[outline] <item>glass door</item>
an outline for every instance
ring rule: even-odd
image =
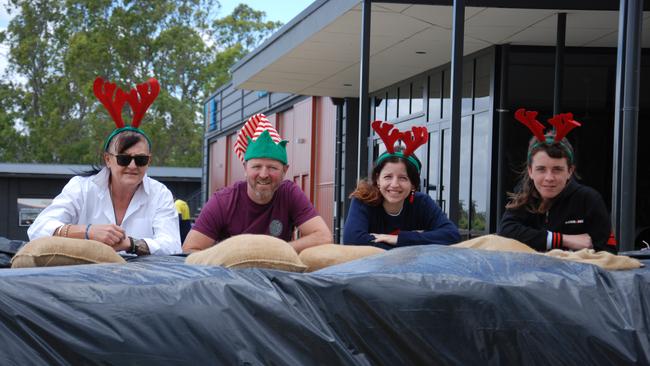
[[[448,122],[444,123],[436,124],[431,130],[429,137],[428,162],[428,170],[425,188],[426,192],[431,196],[446,214],[448,214],[448,207],[449,193],[448,193],[450,170],[450,131]]]

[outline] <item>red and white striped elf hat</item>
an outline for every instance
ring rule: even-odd
[[[234,146],[234,151],[242,162],[244,162],[244,157],[248,144],[247,136],[251,138],[254,142],[264,130],[268,130],[272,139],[276,144],[280,142],[281,138],[278,133],[264,114],[259,113],[251,116],[243,126],[240,131]]]

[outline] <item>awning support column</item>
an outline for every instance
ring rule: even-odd
[[[369,101],[369,60],[370,38],[371,10],[371,0],[363,0],[362,7],[362,21],[361,44],[359,96],[359,106],[357,160],[357,180],[364,178],[368,175],[368,143],[370,110]]]
[[[566,13],[557,13],[557,24],[556,45],[555,62],[554,93],[553,114],[556,115],[562,112],[561,107],[563,82],[564,66],[565,40],[566,38]]]
[[[459,184],[461,129],[461,112],[463,55],[464,29],[464,15],[465,9],[464,0],[453,0],[452,42],[451,67],[451,117],[450,178],[450,186],[446,187],[449,192],[449,218],[454,224],[458,225],[459,221]]]
[[[620,5],[618,50],[617,57],[617,69],[615,113],[613,170],[612,193],[612,226],[619,243],[619,251],[634,250],[636,219],[636,188],[637,144],[639,97],[640,66],[643,0],[621,0]]]

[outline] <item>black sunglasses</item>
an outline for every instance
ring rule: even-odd
[[[117,154],[110,154],[116,157],[117,164],[124,167],[129,166],[132,160],[136,161],[135,162],[136,166],[140,167],[145,166],[150,162],[150,156],[146,155],[139,155]]]

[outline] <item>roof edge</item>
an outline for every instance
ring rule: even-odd
[[[252,51],[230,68],[233,86],[237,88],[252,76],[300,44],[321,29],[330,24],[343,14],[359,4],[361,0],[317,0],[274,34],[261,45]]]

